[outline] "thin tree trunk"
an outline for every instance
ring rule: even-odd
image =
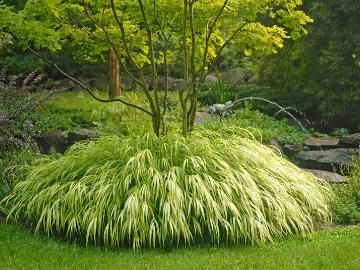
[[[182,32],[183,30],[182,36],[183,58],[184,56],[183,70],[184,74],[183,75],[183,84],[179,92],[179,98],[182,110],[182,125],[183,123],[182,130],[183,136],[187,135],[188,126],[187,128],[187,101],[185,97],[186,95],[186,89],[189,73],[188,51],[187,44],[186,45],[187,35],[186,31],[187,27],[188,3],[187,0],[184,0],[183,9],[183,23]]]
[[[119,60],[114,49],[112,47],[109,51],[109,94],[110,98],[114,98],[120,96],[121,96],[121,82],[120,69],[120,65]]]
[[[193,1],[189,3],[189,21],[191,33],[191,48],[190,65],[190,69],[192,80],[191,84],[188,91],[186,99],[190,99],[190,105],[189,110],[185,113],[187,114],[186,118],[187,122],[187,133],[191,132],[193,127],[197,104],[197,83],[196,60],[196,48],[197,44],[196,39],[195,25],[194,12],[194,7],[195,1]]]

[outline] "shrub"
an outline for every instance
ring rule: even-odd
[[[23,147],[28,147],[31,142],[31,138],[35,131],[33,124],[28,118],[28,114],[33,113],[34,108],[43,102],[45,98],[42,99],[36,96],[32,96],[30,92],[32,88],[36,87],[37,83],[43,79],[43,75],[39,74],[35,71],[28,74],[24,74],[9,76],[5,69],[1,69],[0,72],[0,147],[0,153],[6,150]]]
[[[350,169],[349,183],[344,185],[339,186],[339,185],[334,186],[335,193],[336,195],[336,199],[333,204],[332,207],[334,214],[336,223],[343,223],[347,224],[352,223],[360,223],[360,159],[355,159]]]
[[[96,141],[75,145],[57,160],[43,158],[27,168],[27,175],[3,202],[10,209],[9,216],[36,224],[36,231],[43,231],[48,234],[59,234],[68,239],[83,239],[88,244],[111,246],[130,246],[134,248],[189,244],[202,242],[223,243],[236,243],[240,242],[261,243],[278,236],[311,231],[314,226],[314,220],[324,221],[329,218],[327,201],[331,191],[326,185],[279,156],[269,148],[252,139],[230,136],[225,140],[213,133],[207,132],[204,137],[200,131],[188,138],[172,135],[160,138],[149,134],[139,137],[102,137]]]
[[[21,175],[21,170],[18,169],[19,166],[23,166],[30,163],[33,159],[33,156],[30,151],[26,150],[15,150],[17,151],[12,151],[0,153],[0,201],[6,196],[10,194],[12,188],[15,184],[16,179]],[[0,205],[0,213],[1,215],[2,209]]]
[[[222,81],[220,77],[218,77],[216,82],[214,86],[210,86],[206,84],[202,87],[203,89],[201,96],[199,97],[199,101],[203,104],[212,105],[217,103],[219,104],[223,104],[226,102],[234,99],[233,90],[234,92],[234,87],[227,84]]]

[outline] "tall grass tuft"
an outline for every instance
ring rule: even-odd
[[[9,216],[36,224],[36,231],[41,231],[50,235],[59,234],[68,239],[84,239],[87,244],[104,245],[110,247],[131,246],[135,249],[146,247],[161,247],[171,245],[185,245],[204,242],[219,243],[262,243],[278,236],[312,231],[315,221],[326,221],[329,217],[327,202],[331,193],[326,184],[321,182],[284,159],[267,147],[252,139],[246,138],[230,137],[225,140],[213,135],[204,136],[197,132],[186,139],[172,134],[161,138],[149,134],[139,137],[124,138],[118,137],[102,137],[96,141],[74,145],[64,156],[56,160],[41,159],[27,168],[28,172],[26,178],[15,186],[12,193],[2,203],[9,208]]]

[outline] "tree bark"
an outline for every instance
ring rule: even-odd
[[[120,66],[119,59],[118,59],[115,51],[111,48],[109,51],[109,96],[110,98],[114,98],[120,96],[121,96],[121,85]]]

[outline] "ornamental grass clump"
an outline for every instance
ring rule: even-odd
[[[230,137],[225,140],[215,136],[203,136],[198,132],[186,138],[170,135],[159,138],[154,135],[147,134],[141,137],[126,138],[110,136],[86,143],[76,144],[57,160],[41,159],[27,168],[27,176],[15,186],[11,194],[3,202],[9,209],[9,216],[35,224],[35,230],[52,235],[60,235],[67,239],[83,239],[87,244],[104,245],[109,247],[130,246],[136,249],[146,247],[161,247],[171,245],[184,245],[208,242],[215,243],[262,243],[278,236],[312,231],[315,221],[326,221],[329,217],[327,202],[331,193],[327,185],[285,160],[272,150],[256,141],[248,138]]]

